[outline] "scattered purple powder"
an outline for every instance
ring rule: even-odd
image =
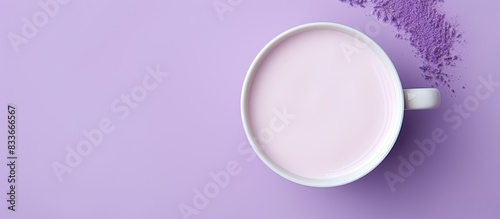
[[[449,89],[453,94],[455,91],[449,84],[453,79],[453,75],[446,71],[450,67],[454,67],[461,56],[454,54],[454,48],[455,44],[461,42],[461,34],[457,29],[457,24],[447,19],[444,13],[440,12],[437,8],[437,3],[445,0],[369,0],[373,5],[373,14],[379,19],[396,27],[398,31],[395,37],[409,41],[415,49],[416,56],[422,59],[423,63],[420,67],[423,77],[427,81],[434,87],[439,87],[443,86]],[[346,2],[353,6],[366,7],[368,0],[339,0],[342,2]]]
[[[365,7],[365,5],[367,1],[368,0],[339,0],[342,2],[347,2],[352,6],[356,6]]]

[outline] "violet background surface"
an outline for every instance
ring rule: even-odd
[[[182,202],[192,207],[193,189],[201,189],[212,180],[207,173],[223,170],[230,160],[238,162],[242,170],[205,208],[192,218],[500,218],[500,160],[500,91],[495,91],[456,129],[442,119],[444,112],[474,93],[479,77],[492,75],[494,81],[500,81],[498,58],[500,31],[496,28],[499,18],[500,2],[446,1],[442,6],[449,16],[456,18],[467,42],[461,49],[462,60],[452,71],[461,78],[456,83],[456,96],[443,95],[441,108],[435,110],[406,112],[401,134],[395,146],[383,163],[367,176],[346,186],[322,189],[300,186],[278,176],[257,159],[247,161],[248,156],[238,152],[238,145],[246,141],[240,118],[240,91],[246,71],[254,57],[269,40],[286,29],[309,22],[324,21],[341,23],[366,32],[365,26],[376,21],[369,9],[355,8],[335,0],[289,1],[243,1],[220,20],[210,1],[73,1],[61,7],[59,13],[15,54],[6,36],[10,32],[20,33],[23,15],[29,17],[41,10],[36,1],[4,1],[0,11],[0,105],[3,110],[9,102],[18,106],[18,192],[16,213],[7,211],[6,195],[1,195],[0,218],[183,218],[178,207]],[[419,73],[420,60],[414,56],[408,42],[396,39],[393,26],[385,26],[375,35],[369,35],[390,55],[399,73],[404,88],[429,86]],[[117,128],[72,172],[64,176],[64,181],[60,184],[51,167],[53,161],[63,162],[66,146],[75,147],[78,141],[83,140],[82,129],[97,128],[100,119],[109,117]],[[397,183],[393,193],[383,176],[386,171],[397,172],[398,156],[406,157],[418,147],[412,141],[431,137],[434,128],[443,128],[448,138],[402,183]],[[122,121],[110,109],[111,102],[141,83],[147,65],[156,65],[172,74]],[[0,192],[7,193],[6,145],[0,148]],[[0,113],[0,133],[6,132],[6,110]],[[2,134],[0,141],[7,142],[6,134]]]

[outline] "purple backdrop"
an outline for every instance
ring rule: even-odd
[[[33,0],[29,1],[5,1],[0,10],[0,99],[0,131],[1,135],[0,164],[0,218],[321,218],[500,218],[500,191],[499,187],[500,121],[500,76],[497,70],[500,32],[497,27],[499,4],[473,1],[445,1],[441,9],[458,22],[467,43],[459,48],[463,60],[451,72],[460,79],[453,83],[458,89],[455,96],[443,95],[441,108],[435,110],[406,112],[400,137],[388,157],[370,174],[351,184],[335,188],[311,188],[298,185],[281,178],[250,153],[240,118],[240,90],[248,67],[259,50],[273,37],[286,29],[309,22],[324,21],[346,24],[366,33],[384,48],[395,64],[405,88],[429,86],[420,75],[419,62],[406,41],[396,39],[394,27],[380,24],[369,13],[369,9],[355,8],[335,0],[291,1],[206,0],[200,1],[77,1]],[[15,212],[9,210],[9,168],[7,158],[7,104],[16,106],[16,195]],[[420,142],[432,150],[426,152],[414,142]],[[225,11],[215,11],[214,4]]]

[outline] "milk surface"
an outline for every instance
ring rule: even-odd
[[[361,161],[368,159],[381,147],[391,128],[398,124],[393,124],[395,110],[400,110],[394,100],[395,95],[389,92],[394,90],[388,76],[388,70],[379,57],[370,47],[348,34],[333,30],[310,30],[290,37],[271,50],[259,66],[252,83],[248,102],[250,126],[265,154],[273,162],[282,168],[294,174],[307,178],[322,179],[340,176],[360,167]]]

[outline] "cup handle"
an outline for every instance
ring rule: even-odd
[[[437,108],[440,104],[440,93],[438,89],[434,88],[414,88],[410,89],[403,89],[404,97],[404,104],[405,110],[415,110],[432,109]]]

